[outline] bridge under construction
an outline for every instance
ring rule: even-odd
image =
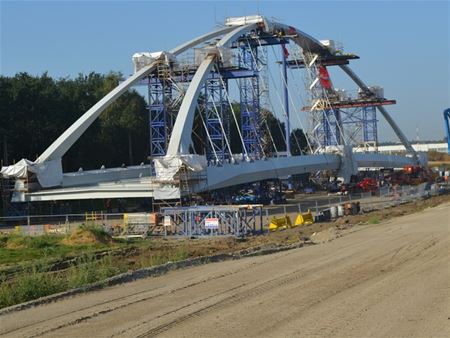
[[[286,177],[297,174],[330,171],[347,181],[362,168],[397,168],[422,161],[385,107],[396,102],[386,98],[380,86],[369,86],[349,68],[349,62],[360,58],[354,54],[345,52],[339,44],[332,40],[318,40],[295,27],[256,15],[252,16],[227,18],[222,27],[195,38],[167,51],[137,53],[133,55],[134,74],[121,83],[86,112],[61,135],[34,161],[23,159],[14,165],[2,168],[1,175],[5,178],[15,180],[13,202],[142,197],[150,197],[156,200],[178,199],[188,193],[208,191],[241,184]],[[148,98],[150,140],[150,163],[134,166],[63,172],[61,159],[105,109],[124,93],[134,86],[146,86]],[[406,156],[380,154],[377,150],[378,132],[378,113],[385,119],[405,148]],[[331,78],[331,69],[336,69],[355,83],[357,90],[352,96],[348,91],[336,88]],[[284,144],[276,144],[267,121],[270,113],[278,117],[278,126],[284,136]],[[306,133],[306,150],[293,154],[293,143],[301,143],[292,131],[294,125]],[[241,151],[231,151],[231,124],[236,125]],[[203,150],[196,149],[194,142],[201,134],[204,145]]]

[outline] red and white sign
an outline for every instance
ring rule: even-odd
[[[219,227],[219,219],[217,218],[205,218],[205,228],[208,229],[218,229]]]

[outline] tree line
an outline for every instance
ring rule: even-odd
[[[76,120],[116,86],[122,80],[122,74],[115,72],[103,74],[93,72],[86,75],[80,73],[77,77],[54,79],[46,73],[39,76],[32,76],[26,73],[19,73],[12,77],[0,76],[0,158],[3,165],[11,164],[23,158],[34,160],[59,136]],[[148,161],[150,149],[149,134],[149,118],[146,99],[134,89],[125,93],[108,108],[100,116],[74,145],[63,158],[63,171],[74,171],[81,167],[85,169],[96,169],[103,165],[107,167],[115,167],[123,164],[130,165]],[[284,123],[280,121],[270,112],[265,112],[267,125],[262,127],[269,129],[279,152],[286,149],[284,139]],[[306,137],[300,129],[295,129],[291,134],[292,154],[298,154],[306,148]],[[241,152],[240,139],[234,119],[230,119],[231,146],[233,151]],[[199,131],[201,142],[192,136],[197,148],[206,148],[202,132],[201,121],[197,118],[193,129]],[[239,103],[234,103],[233,107],[239,121],[240,112]]]

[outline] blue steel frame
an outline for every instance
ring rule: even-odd
[[[150,76],[148,83],[149,113],[150,127],[150,156],[163,156],[166,154],[168,137],[167,128],[170,128],[170,124],[167,108],[167,104],[170,100],[171,92],[171,86],[155,76]]]
[[[228,152],[226,140],[230,140],[229,123],[229,113],[228,104],[225,95],[227,83],[226,79],[221,80],[221,74],[213,73],[210,78],[206,81],[204,89],[205,95],[205,116],[206,124],[210,140],[208,144],[207,156],[208,164],[220,165],[226,162],[230,157],[229,150]]]
[[[354,125],[361,127],[360,131],[357,135],[358,137],[357,141],[361,143],[373,142],[376,143],[378,142],[377,124],[378,120],[377,121],[376,106],[367,106],[369,107],[348,108],[344,110],[340,109],[339,111],[342,118],[342,127]]]
[[[377,120],[376,107],[374,106],[371,106],[362,108],[363,114],[362,122],[363,124],[363,141],[366,142],[373,142],[378,143],[377,122],[379,121]]]
[[[320,125],[315,131],[315,137],[320,140],[322,146],[329,146],[336,145],[340,144],[340,135],[339,128],[337,123],[336,112],[335,110],[324,110],[322,113],[322,120]]]
[[[262,157],[262,151],[261,146],[262,134],[259,98],[259,74],[255,58],[257,61],[257,47],[250,47],[245,44],[240,45],[241,51],[239,55],[239,67],[251,70],[254,75],[247,78],[243,78],[239,80],[240,105],[241,117],[241,128],[243,141],[245,148],[243,151],[243,155],[248,154],[250,158],[258,159]]]
[[[444,111],[444,122],[446,131],[448,147],[448,154],[450,154],[450,108],[449,108]]]

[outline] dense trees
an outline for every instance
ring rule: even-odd
[[[13,77],[0,77],[0,126],[1,158],[4,163],[11,163],[22,158],[27,158],[33,160],[79,117],[119,83],[121,73],[79,75],[74,79],[64,79],[54,80],[45,73],[41,76],[33,77],[23,72]],[[129,91],[121,97],[108,109],[101,116],[74,145],[63,159],[64,170],[76,170],[81,166],[85,168],[98,168],[103,164],[107,166],[119,165],[123,163],[139,163],[145,160],[148,154],[148,131],[145,99],[135,91]]]
[[[54,80],[45,73],[40,76],[31,76],[26,73],[20,73],[13,77],[0,77],[0,158],[4,164],[10,164],[23,158],[33,160],[78,118],[118,84],[122,77],[120,73],[78,75],[75,79],[66,78]],[[102,165],[108,167],[119,166],[123,163],[127,164],[138,164],[146,160],[149,153],[149,136],[147,104],[145,100],[138,92],[131,90],[123,95],[100,116],[63,158],[64,171],[72,171],[82,167],[86,169],[98,168]],[[278,151],[285,151],[284,134],[284,124],[277,120],[270,112],[266,112],[267,126],[270,130]],[[206,146],[206,140],[200,118],[196,117],[194,128],[194,141],[201,154]],[[303,150],[306,146],[306,140],[302,131],[298,129],[294,131],[296,138],[291,133],[292,153],[299,154],[298,143]],[[231,147],[234,152],[241,152],[241,143],[234,119],[230,118]],[[239,104],[233,104],[234,109],[239,122]]]

